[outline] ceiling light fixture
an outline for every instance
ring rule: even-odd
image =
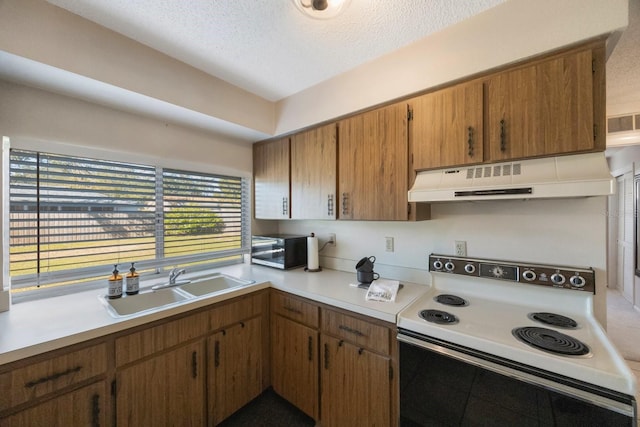
[[[307,16],[317,19],[328,19],[337,16],[346,7],[350,0],[292,0],[296,7]]]

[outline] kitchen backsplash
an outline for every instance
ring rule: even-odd
[[[376,255],[376,270],[384,277],[429,284],[430,278],[427,269],[427,257],[429,253],[454,254],[454,241],[466,241],[467,256],[548,264],[591,267],[596,270],[597,291],[594,301],[594,308],[599,321],[605,323],[606,249],[607,197],[569,199],[469,202],[438,204],[432,204],[432,220],[419,222],[313,221],[279,221],[277,231],[281,233],[307,234],[314,232],[320,239],[321,247],[328,233],[336,233],[336,247],[328,246],[320,253],[322,266],[354,273],[355,262],[365,256]],[[385,237],[394,237],[394,252],[386,252]]]

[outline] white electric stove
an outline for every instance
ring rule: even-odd
[[[530,419],[532,424],[565,425],[636,425],[635,377],[593,316],[594,271],[587,268],[559,267],[435,255],[428,257],[433,282],[430,292],[403,310],[398,316],[399,340],[401,344],[401,417],[409,425],[430,425],[435,423],[428,411],[429,404],[416,403],[414,397],[408,398],[408,393],[427,395],[435,383],[452,395],[439,404],[437,422],[452,425],[462,425],[484,413],[497,424],[508,419],[523,425]],[[503,396],[506,389],[520,390],[523,384],[532,384],[536,388],[523,393],[538,398],[521,408],[521,401],[508,403],[504,399],[486,396]],[[461,364],[449,370],[466,372],[468,366],[479,367],[483,373],[450,374],[452,379],[443,378],[430,371],[444,371],[451,359]],[[451,413],[445,417],[447,402],[461,402],[448,408]],[[505,378],[517,379],[517,383],[507,383]],[[432,359],[437,354],[446,360]],[[496,388],[490,392],[489,384]]]

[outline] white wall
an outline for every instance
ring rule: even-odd
[[[249,177],[252,170],[252,150],[250,144],[232,143],[223,138],[200,131],[109,108],[41,90],[6,82],[0,80],[0,135],[10,136],[13,147],[40,149],[46,151],[48,145],[55,144],[54,152],[102,158],[110,157],[116,160],[151,162],[158,165],[207,172],[226,173]]]
[[[314,232],[323,240],[327,233],[336,233],[337,244],[335,248],[329,246],[322,251],[321,264],[353,273],[358,258],[373,255],[377,257],[376,270],[386,277],[429,284],[430,279],[427,269],[427,256],[431,253],[453,254],[455,240],[467,241],[468,256],[536,263],[593,267],[596,272],[597,291],[594,300],[594,310],[599,321],[606,326],[606,247],[607,197],[595,197],[563,200],[540,200],[520,201],[466,202],[432,205],[432,220],[414,223],[398,222],[319,221],[279,221],[279,232],[308,234]],[[385,253],[385,236],[395,237],[395,253]]]

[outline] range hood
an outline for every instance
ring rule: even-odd
[[[524,160],[501,163],[462,167],[418,172],[413,188],[409,189],[409,202],[435,202],[545,198],[561,198],[612,195],[615,191],[615,181],[611,175],[603,152]]]

